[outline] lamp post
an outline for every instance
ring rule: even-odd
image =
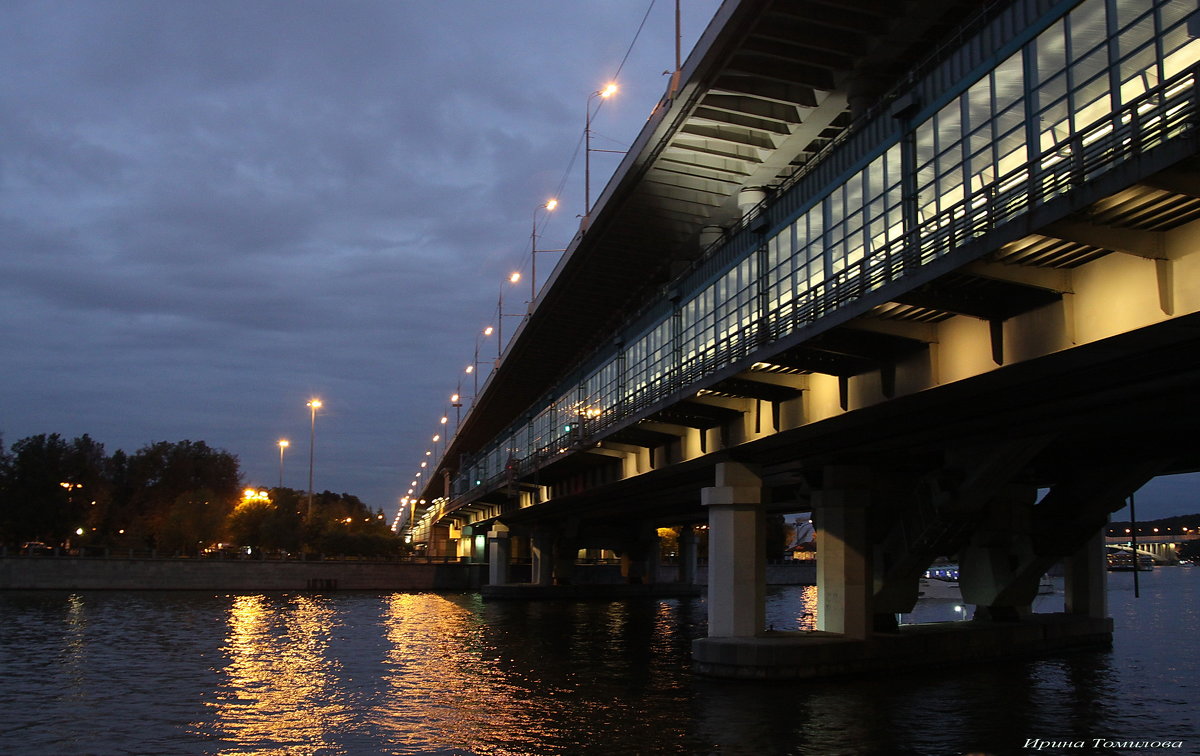
[[[291,443],[286,439],[280,439],[277,443],[279,450],[279,487],[283,488],[284,472],[284,453]]]
[[[479,350],[481,338],[491,336],[494,331],[493,327],[489,325],[483,329],[482,334],[476,336],[473,362],[466,367],[464,372],[473,375],[473,380],[474,388],[472,401],[474,401],[478,393],[478,378],[477,367],[480,363],[479,358]]]
[[[530,285],[531,289],[530,304],[530,312],[532,313],[534,301],[536,300],[537,275],[536,272],[536,254],[538,253],[537,244],[537,225],[538,211],[544,209],[548,211],[552,211],[556,208],[558,203],[557,199],[551,198],[546,202],[537,206],[534,210],[531,238],[531,270]]]
[[[314,461],[315,439],[315,417],[317,410],[323,406],[321,400],[314,398],[305,404],[310,408],[310,451],[308,485],[308,497],[307,516],[310,521],[313,514],[313,504],[314,492],[313,481]]]
[[[461,409],[463,405],[461,399],[461,384],[459,390],[450,396],[451,406],[455,409],[456,415],[455,433],[456,435],[461,422]]]
[[[618,89],[616,83],[609,83],[604,89],[595,91],[589,95],[585,115],[585,189],[584,228],[588,226],[590,219],[590,154],[592,150],[590,146],[592,107],[590,106],[594,97],[607,98],[614,94]]]
[[[498,368],[501,360],[504,343],[503,338],[503,319],[506,315],[503,311],[503,285],[501,285],[498,298],[497,337],[497,350],[496,367]],[[514,284],[518,283],[521,277],[520,273],[515,271],[510,274],[508,279],[509,283]],[[518,313],[515,317],[522,317]]]

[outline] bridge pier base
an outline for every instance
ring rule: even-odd
[[[897,632],[875,633],[862,640],[825,632],[769,632],[755,638],[701,638],[693,642],[693,670],[704,676],[737,679],[810,679],[857,675],[888,674],[900,671],[945,667],[958,664],[1024,658],[1068,651],[1111,647],[1112,620],[1058,613],[1034,615],[1015,623],[964,621],[902,626]]]

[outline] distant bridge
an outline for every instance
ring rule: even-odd
[[[939,555],[960,560],[964,600],[979,607],[976,617],[1043,629],[942,645],[962,657],[1107,641],[1102,528],[1128,495],[1155,475],[1200,469],[1200,401],[1200,179],[1197,170],[1198,20],[1194,3],[1027,0],[987,4],[924,0],[899,5],[881,0],[726,2],[685,66],[681,88],[659,105],[484,386],[424,490],[414,500],[413,539],[431,552],[489,561],[493,584],[506,583],[509,559],[528,556],[537,585],[571,582],[574,559],[587,548],[619,553],[631,582],[656,573],[657,527],[676,527],[686,582],[698,549],[708,549],[709,638],[696,644],[697,669],[716,675],[799,676],[916,662],[893,618],[913,608],[922,571]],[[812,510],[817,528],[820,627],[830,658],[766,633],[763,626],[763,521],[768,514]],[[1064,558],[1070,566],[1064,616],[1030,617],[1040,576]]]
[[[1200,534],[1182,534],[1178,535],[1163,535],[1137,536],[1136,553],[1151,557],[1155,563],[1173,565],[1179,563],[1179,548],[1188,541],[1200,539]],[[1131,540],[1127,537],[1114,537],[1110,536],[1105,539],[1106,546],[1110,549],[1114,549],[1130,552],[1135,550]]]

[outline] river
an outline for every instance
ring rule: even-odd
[[[1200,753],[1200,656],[1195,638],[1200,624],[1200,568],[1170,567],[1141,574],[1141,598],[1133,599],[1131,574],[1110,574],[1109,606],[1116,625],[1113,650],[860,680],[772,683],[731,682],[698,678],[689,671],[690,642],[705,632],[704,600],[483,602],[478,595],[425,593],[209,594],[194,592],[0,592],[0,754],[717,754],[912,755],[1062,753]],[[778,630],[812,623],[813,588],[773,588],[768,598],[768,621]],[[952,619],[959,614],[952,602],[930,602],[906,620]],[[1117,741],[1183,741],[1180,747],[1092,747],[1094,737]],[[1026,747],[1027,740],[1088,742],[1085,747]],[[1044,610],[1061,604],[1061,595],[1043,598]]]

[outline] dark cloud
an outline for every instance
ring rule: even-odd
[[[251,481],[270,483],[277,473],[276,438],[293,437],[287,482],[304,486],[309,395],[321,395],[328,407],[318,419],[317,486],[354,493],[388,510],[404,490],[472,353],[478,331],[495,317],[496,300],[507,269],[528,267],[528,235],[533,209],[558,189],[580,136],[586,97],[616,70],[649,4],[648,0],[590,2],[425,0],[340,3],[284,1],[177,3],[123,0],[94,3],[8,1],[0,10],[0,211],[0,431],[8,443],[37,432],[90,433],[112,448],[134,449],[156,440],[200,439],[238,454]],[[602,131],[628,144],[661,94],[673,53],[670,4],[660,2],[623,73],[623,102],[606,104]],[[544,237],[559,247],[574,233],[582,181],[578,163]],[[684,7],[688,46],[715,10],[718,0],[697,0]],[[524,285],[506,303],[506,311],[524,307]]]

